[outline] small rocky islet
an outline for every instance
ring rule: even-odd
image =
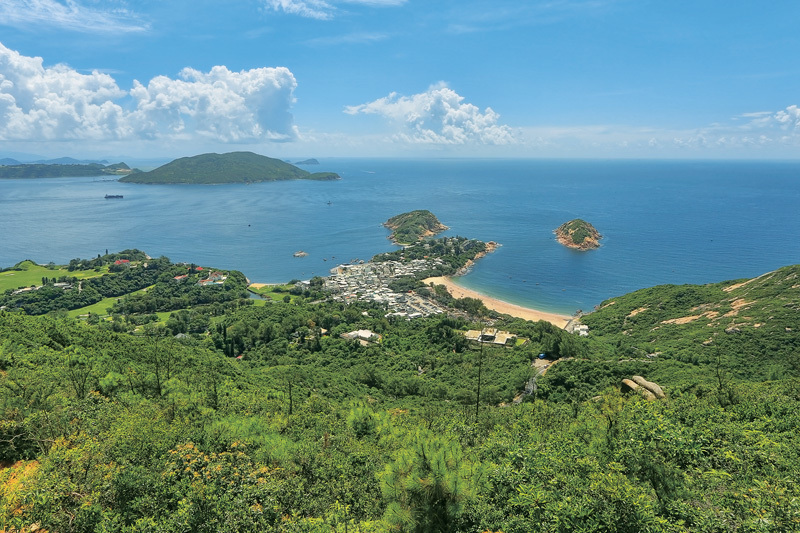
[[[573,219],[561,225],[554,230],[558,242],[567,247],[583,251],[599,248],[600,245],[599,240],[603,237],[593,225],[586,221],[581,219]]]

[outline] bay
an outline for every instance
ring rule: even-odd
[[[321,159],[319,170],[338,172],[344,179],[330,182],[297,181],[250,184],[150,186],[86,178],[0,180],[0,268],[25,260],[61,263],[128,248],[139,248],[154,256],[243,271],[252,281],[279,282],[325,274],[337,264],[393,249],[381,224],[393,215],[416,209],[429,209],[450,228],[445,234],[497,241],[503,245],[457,281],[463,286],[516,304],[562,313],[589,310],[604,300],[637,289],[665,283],[705,283],[756,276],[785,265],[800,263],[800,162],[424,159],[331,159]],[[587,253],[567,249],[556,242],[552,230],[572,217],[588,220],[604,235],[601,248]],[[122,194],[123,199],[104,199],[105,194]],[[292,257],[299,249],[308,253],[308,257]]]

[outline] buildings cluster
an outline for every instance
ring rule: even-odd
[[[333,299],[347,303],[358,301],[369,301],[385,304],[389,311],[386,316],[416,318],[446,312],[443,308],[430,300],[410,292],[395,292],[389,286],[391,282],[399,278],[416,275],[443,265],[442,259],[416,259],[409,261],[389,261],[339,265],[330,271],[330,276],[325,279],[324,289],[333,294]]]

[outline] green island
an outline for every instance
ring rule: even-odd
[[[590,313],[576,315],[566,329],[496,313],[470,298],[453,299],[442,286],[420,284],[424,276],[452,274],[486,252],[486,242],[443,236],[380,255],[363,264],[341,265],[335,276],[250,288],[267,298],[253,299],[243,272],[153,258],[136,249],[53,265],[24,261],[0,272],[0,522],[3,531],[237,532],[591,532],[798,531],[800,527],[800,431],[800,327],[800,264],[756,277],[703,285],[664,285],[610,298]],[[398,306],[414,301],[429,314],[393,312],[386,299],[392,293]],[[363,289],[365,281],[383,277],[397,290]]]
[[[383,224],[383,225],[393,231],[388,238],[397,244],[410,244],[435,235],[449,228],[441,223],[434,214],[427,210],[417,210],[404,213],[392,217]]]
[[[602,237],[598,231],[589,223],[581,219],[573,219],[559,226],[555,231],[558,241],[565,246],[571,248],[585,251],[598,248],[600,246],[599,241]]]
[[[25,179],[71,177],[81,177],[102,176],[115,177],[132,175],[141,172],[137,169],[132,169],[123,162],[115,164],[103,165],[98,163],[86,164],[24,164],[0,165],[0,179]]]
[[[176,159],[151,171],[137,173],[121,178],[121,182],[148,184],[204,184],[251,183],[269,181],[304,179],[311,180],[334,180],[341,179],[338,174],[331,172],[311,173],[283,161],[250,152],[233,152],[223,154],[209,153]]]

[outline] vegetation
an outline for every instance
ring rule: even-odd
[[[408,244],[415,243],[423,239],[449,229],[439,221],[434,214],[427,210],[417,210],[394,216],[384,223],[385,226],[393,231],[389,238],[394,242],[400,244]]]
[[[223,154],[211,153],[177,159],[151,171],[133,174],[119,180],[124,182],[154,184],[183,183],[203,184],[242,183],[298,179],[329,180],[341,179],[338,175],[331,172],[311,173],[283,161],[263,156],[250,152],[234,152]]]
[[[55,276],[42,276],[34,286],[21,289],[9,288],[0,295],[0,308],[19,309],[31,315],[40,315],[55,311],[66,311],[86,308],[97,304],[106,298],[116,298],[110,309],[111,313],[130,314],[149,314],[186,308],[195,305],[205,305],[247,298],[245,277],[238,271],[226,272],[224,282],[200,285],[213,272],[192,266],[174,264],[164,257],[153,259],[138,250],[127,250],[116,254],[107,254],[91,260],[72,259],[66,269],[69,275]],[[87,272],[98,272],[107,269],[107,274],[78,275]],[[97,312],[95,307],[84,312]]]
[[[600,246],[599,241],[602,237],[596,229],[589,223],[581,219],[573,219],[563,224],[556,229],[555,232],[559,241],[566,246],[582,250],[587,250],[596,248]]]
[[[91,164],[26,164],[0,165],[0,179],[22,179],[45,178],[70,177],[111,176],[128,175],[138,172],[138,170],[132,170],[124,163],[119,163],[106,166],[98,163]]]
[[[417,243],[407,246],[402,249],[376,255],[370,260],[374,262],[394,261],[407,262],[423,259],[432,259],[439,260],[427,270],[418,271],[414,276],[417,281],[430,277],[451,275],[463,270],[476,259],[487,253],[487,244],[481,241],[456,236],[454,237],[445,237]],[[408,280],[400,280],[399,283],[407,283]]]
[[[255,307],[245,298],[200,302],[192,296],[201,288],[240,296],[240,273],[228,272],[232,286],[203,287],[174,280],[173,269],[199,277],[196,267],[146,259],[164,270],[145,291],[128,292],[109,321],[78,321],[56,312],[34,317],[17,310],[0,312],[0,528],[5,531],[120,532],[188,531],[361,532],[656,532],[799,531],[800,491],[794,479],[800,466],[800,375],[796,318],[800,302],[799,265],[756,278],[702,286],[661,286],[614,298],[581,320],[591,328],[587,339],[546,324],[501,316],[490,325],[530,340],[510,347],[471,343],[462,333],[487,327],[474,313],[407,320],[388,317],[380,305],[327,303],[317,292],[317,283],[272,288],[290,296]],[[621,393],[620,380],[634,374],[659,383],[668,394],[665,400],[647,401],[636,393]],[[391,253],[424,253],[426,244],[454,251],[473,241],[449,238]],[[365,328],[381,336],[363,344],[341,335]],[[108,286],[125,287],[122,272],[106,274]],[[549,367],[543,376],[532,364],[543,352]],[[180,304],[164,323],[153,311]]]

